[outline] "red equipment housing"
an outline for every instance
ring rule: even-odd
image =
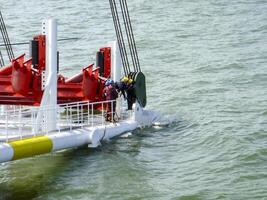
[[[45,39],[45,35],[39,35],[34,37],[34,41],[38,41],[38,63],[32,64],[32,58],[26,61],[25,60],[25,54],[13,59],[9,65],[0,69],[0,104],[17,105],[29,105],[36,106],[40,105],[43,93],[42,86],[42,75],[45,70],[45,58],[46,60],[45,51],[46,53]],[[111,75],[111,47],[104,47],[99,50],[104,53],[104,72],[101,78],[99,74],[99,68],[93,69],[93,64],[91,64],[87,67],[83,68],[81,72],[70,78],[65,77],[59,73],[58,77],[58,103],[67,103],[87,100],[91,102],[100,101],[104,100],[102,93],[104,86],[104,82],[105,78],[109,78]]]

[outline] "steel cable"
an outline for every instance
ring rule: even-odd
[[[0,28],[4,42],[8,56],[10,61],[12,61],[13,58],[14,60],[14,55],[10,41],[8,35],[6,27],[4,21],[1,11],[0,12]]]
[[[116,2],[112,0],[109,0],[113,19],[113,20],[116,33],[118,42],[119,44],[120,51],[123,64],[123,68],[124,68],[125,75],[128,75],[130,71],[129,63],[127,53],[127,51],[125,47],[125,44],[123,35],[120,22],[118,13],[117,9]]]

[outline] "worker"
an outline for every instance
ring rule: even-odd
[[[128,84],[127,86],[128,78],[126,77],[124,77],[120,80],[122,81],[115,82],[115,87],[120,95],[120,96],[122,95],[125,101],[127,99],[126,92],[127,88]]]
[[[124,76],[121,80],[120,82],[116,82],[115,85],[115,86],[119,93],[121,93],[123,95],[124,99],[127,99],[128,110],[132,110],[132,106],[136,99],[134,84],[132,79],[127,77],[128,76]]]
[[[126,94],[127,92],[127,98],[128,110],[132,110],[132,106],[134,102],[135,104],[136,99],[135,88],[133,80],[130,78],[128,78],[127,85]]]
[[[109,101],[106,104],[106,121],[114,122],[114,118],[116,109],[116,99],[118,98],[118,94],[116,90],[114,85],[114,81],[109,79],[107,80],[106,80],[104,89],[103,90],[103,95],[106,101]]]

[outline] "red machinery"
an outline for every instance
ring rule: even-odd
[[[34,37],[33,43],[35,43],[32,53],[32,58],[28,60],[24,60],[25,54],[13,59],[9,65],[0,69],[0,104],[17,105],[32,105],[36,106],[40,105],[43,92],[42,79],[45,69],[46,64],[45,63],[46,58],[45,54],[46,50],[45,43],[45,35],[39,35]],[[58,74],[58,103],[66,103],[86,100],[91,102],[103,100],[102,93],[104,85],[104,79],[110,77],[111,73],[111,47],[104,47],[106,48],[101,48],[99,52],[102,56],[100,59],[102,59],[101,64],[94,69],[92,64],[87,67],[83,68],[81,72],[71,78],[64,77],[63,75]]]

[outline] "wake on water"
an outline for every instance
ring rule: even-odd
[[[164,116],[164,115],[157,111],[150,110],[146,111],[145,109],[144,113],[145,115],[147,111],[147,114],[151,116],[152,122],[152,126],[156,126],[160,127],[164,126],[168,126],[172,124],[174,124],[182,120],[180,118],[175,115],[168,115]]]
[[[183,120],[175,115],[168,115],[164,116],[163,114],[158,111],[148,110],[144,110],[143,113],[145,115],[149,115],[150,117],[152,126],[147,128],[155,127],[153,128],[159,128],[168,127],[174,124],[178,123],[182,121]],[[127,138],[132,136],[134,134],[131,132],[126,132],[119,137],[123,138]]]

